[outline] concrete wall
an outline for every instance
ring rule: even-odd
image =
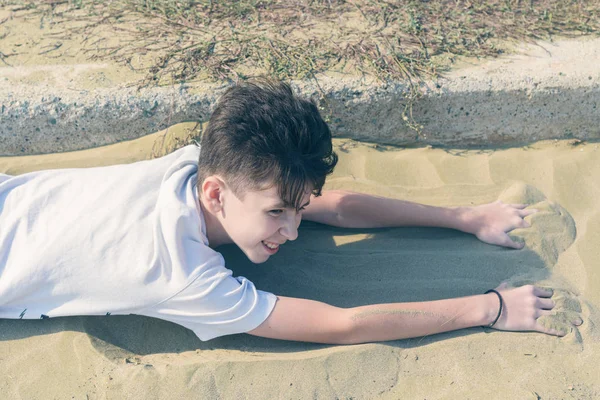
[[[408,128],[402,118],[405,104],[406,87],[399,83],[384,84],[355,77],[324,75],[318,77],[319,86],[312,81],[293,83],[305,96],[324,97],[323,105],[335,135],[390,144],[428,144],[457,147],[518,145],[542,139],[577,138],[587,140],[600,139],[600,115],[597,108],[600,101],[600,39],[570,40],[524,47],[517,54],[494,60],[463,64],[421,88],[422,96],[413,106],[413,119],[423,127],[420,135]],[[89,75],[90,70],[111,68],[105,64],[46,66],[7,66],[0,68],[0,155],[18,155],[67,151],[104,145],[139,137],[184,121],[206,120],[226,84],[198,84],[138,90],[127,82],[74,84],[78,76]]]

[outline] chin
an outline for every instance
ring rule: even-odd
[[[251,262],[255,264],[261,264],[266,262],[267,260],[268,262],[269,257],[267,257],[263,259],[257,259],[248,257]]]
[[[256,264],[260,264],[266,262],[270,257],[269,255],[255,254],[253,254],[245,253],[247,257],[252,263]]]

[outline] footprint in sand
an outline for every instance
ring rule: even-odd
[[[539,255],[547,268],[553,267],[557,262],[559,255],[565,251],[574,241],[576,237],[576,228],[574,220],[567,210],[558,204],[548,200],[541,191],[530,185],[520,182],[514,184],[505,190],[498,198],[505,203],[528,204],[528,208],[537,209],[537,213],[526,218],[531,225],[531,228],[514,230],[509,234],[513,240],[526,243],[527,248]]]

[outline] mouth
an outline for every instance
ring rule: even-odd
[[[275,254],[278,250],[280,245],[277,243],[276,243],[264,241],[261,242],[266,251],[270,254]]]

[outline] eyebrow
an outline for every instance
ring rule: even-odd
[[[287,208],[286,204],[284,202],[280,201],[280,202],[270,207],[271,208]],[[310,203],[310,199],[309,201],[300,207],[301,208],[308,206]],[[295,208],[291,206],[290,206],[289,208]]]

